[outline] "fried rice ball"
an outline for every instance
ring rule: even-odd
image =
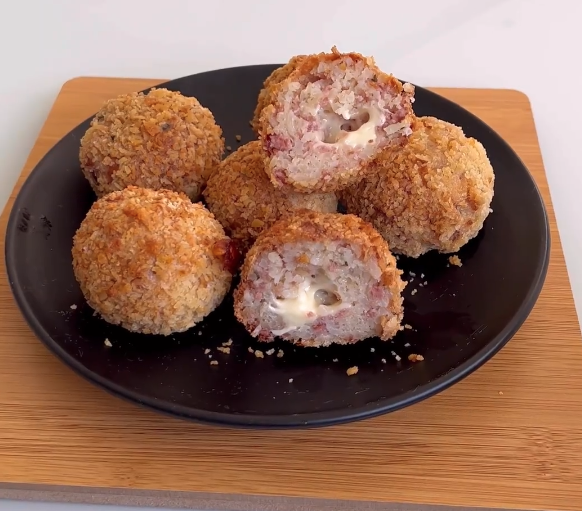
[[[284,80],[296,69],[298,65],[305,57],[305,55],[299,55],[291,58],[287,64],[274,70],[264,82],[261,90],[259,94],[257,104],[254,112],[254,116],[251,125],[256,134],[258,134],[261,113],[264,108],[271,103],[273,99],[272,94],[275,87],[277,85]]]
[[[436,250],[442,253],[454,253],[478,234],[491,210],[490,206],[494,195],[494,172],[483,145],[475,139],[466,137],[461,128],[433,117],[421,117],[406,146],[399,150],[386,149],[373,164],[374,169],[360,183],[342,192],[341,199],[349,213],[355,214],[372,223],[387,241],[393,252],[415,258],[431,250]]]
[[[320,194],[306,194],[275,189],[265,173],[264,166],[264,155],[260,141],[253,141],[242,146],[236,151],[223,160],[216,172],[211,176],[203,195],[209,209],[225,229],[226,233],[236,242],[241,253],[245,254],[261,232],[271,226],[276,220],[299,209],[306,209],[324,212],[337,212],[337,199],[334,193]]]
[[[341,53],[334,47],[331,52],[304,57],[286,79],[271,88],[272,101],[261,112],[258,131],[267,157],[266,171],[275,187],[306,192],[328,192],[337,191],[355,183],[365,175],[369,162],[384,148],[402,144],[410,133],[415,117],[412,110],[414,87],[410,84],[403,84],[392,76],[382,72],[372,60],[357,53]]]
[[[81,139],[80,158],[82,171],[98,197],[131,185],[154,189],[164,188],[184,193],[193,200],[197,200],[209,176],[220,161],[224,152],[224,141],[221,128],[217,125],[212,113],[195,98],[161,88],[151,90],[148,94],[140,93],[124,94],[106,102],[92,120],[89,128]]]
[[[246,256],[242,269],[240,282],[234,294],[235,316],[253,336],[264,342],[273,341],[276,336],[299,346],[320,347],[336,344],[350,344],[375,336],[387,341],[399,331],[403,315],[403,301],[401,293],[405,286],[395,260],[385,241],[373,227],[356,216],[302,210],[277,222],[261,234]]]
[[[108,194],[94,203],[74,236],[72,252],[74,273],[86,301],[105,321],[133,332],[166,335],[187,330],[203,319],[220,304],[229,290],[236,261],[232,243],[219,223],[203,205],[193,202],[184,194],[166,190],[154,190],[130,186],[123,190]]]

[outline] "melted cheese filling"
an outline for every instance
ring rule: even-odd
[[[324,142],[334,145],[346,144],[351,147],[364,146],[375,142],[377,137],[376,128],[382,125],[384,121],[384,117],[378,109],[372,108],[363,111],[352,117],[345,118],[334,112],[323,112],[322,118],[324,129]]]
[[[273,312],[280,316],[285,326],[281,329],[271,331],[274,335],[279,336],[314,322],[321,317],[333,314],[350,306],[341,301],[336,292],[335,287],[329,279],[322,275],[314,277],[306,277],[299,286],[296,298],[282,299],[273,298],[273,304],[268,307]]]

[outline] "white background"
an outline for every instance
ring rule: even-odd
[[[10,0],[0,10],[0,100],[0,207],[3,207],[62,83],[75,76],[90,75],[154,78],[173,78],[201,71],[237,65],[282,62],[294,54],[324,51],[336,44],[341,51],[356,51],[374,56],[382,69],[421,86],[445,86],[511,88],[526,92],[532,103],[541,147],[577,307],[582,307],[582,233],[575,218],[582,218],[580,151],[582,147],[582,69],[582,3],[571,0],[298,0],[202,0],[51,0]],[[104,508],[79,506],[33,505],[0,501],[0,510],[95,510]]]

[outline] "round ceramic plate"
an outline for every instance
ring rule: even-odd
[[[399,258],[406,279],[417,276],[405,291],[405,323],[411,325],[389,342],[370,339],[352,346],[316,349],[296,348],[283,342],[259,346],[234,319],[231,295],[202,323],[184,333],[168,337],[133,334],[102,321],[85,302],[73,274],[71,260],[72,237],[96,197],[78,167],[79,142],[90,121],[84,122],[56,144],[35,168],[20,191],[10,217],[6,237],[6,260],[9,278],[16,301],[34,332],[62,361],[89,380],[115,394],[158,411],[217,424],[257,427],[292,427],[328,425],[374,416],[408,406],[447,388],[486,362],[511,338],[530,313],[545,279],[549,253],[549,231],[543,201],[529,172],[511,148],[489,127],[458,105],[417,86],[415,108],[417,115],[431,115],[456,124],[484,144],[496,173],[493,210],[480,234],[458,253],[463,267],[449,266],[447,255],[428,254],[416,260]],[[213,112],[230,146],[240,145],[235,136],[241,134],[243,143],[254,138],[249,125],[262,82],[276,66],[264,65],[212,71],[171,81],[162,86],[196,98]],[[232,339],[230,355],[219,352],[215,348]],[[423,355],[424,361],[413,363],[407,359],[410,354]],[[257,358],[248,347],[266,352],[264,358]],[[349,377],[345,371],[355,365],[360,371]],[[280,348],[285,355],[275,356]]]

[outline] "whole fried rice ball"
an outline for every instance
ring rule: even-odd
[[[140,93],[124,94],[106,102],[93,119],[89,128],[81,140],[80,157],[82,170],[98,197],[131,185],[154,189],[163,188],[185,193],[193,200],[197,200],[210,174],[221,160],[224,150],[224,141],[221,128],[217,125],[212,113],[201,105],[197,99],[164,89],[153,89],[147,94]]]
[[[433,117],[420,117],[418,121],[416,130],[409,138],[408,144],[400,150],[386,149],[373,164],[373,171],[357,185],[342,192],[342,199],[349,213],[355,214],[371,222],[387,241],[393,252],[416,258],[433,249],[445,254],[455,252],[478,234],[491,210],[490,206],[494,193],[494,172],[482,143],[472,138],[466,137],[461,128]]]
[[[261,234],[246,256],[242,269],[240,283],[234,294],[235,316],[255,338],[267,342],[279,337],[299,346],[318,347],[334,344],[350,344],[375,336],[383,340],[389,340],[399,331],[403,315],[403,301],[401,293],[405,286],[395,260],[385,241],[373,227],[356,216],[303,210],[280,220]]]
[[[253,119],[251,123],[253,130],[258,134],[261,113],[264,108],[272,102],[274,87],[284,80],[295,70],[298,65],[305,57],[305,55],[299,55],[291,58],[287,64],[274,70],[264,82],[263,87],[260,92],[255,110]]]
[[[95,202],[74,236],[72,253],[74,273],[87,303],[108,322],[134,332],[166,335],[187,330],[200,321],[219,305],[230,288],[233,270],[236,265],[232,242],[210,212],[203,205],[192,203],[186,195],[168,190],[153,190],[130,186],[121,191],[111,193]]]
[[[236,151],[223,160],[218,169],[211,177],[203,194],[208,207],[225,229],[226,233],[236,242],[241,253],[245,254],[260,233],[271,226],[275,221],[296,210],[306,209],[324,212],[337,212],[337,200],[335,194],[305,194],[292,191],[284,191],[273,187],[264,170],[264,155],[260,141],[253,141],[242,146]]]
[[[296,190],[302,192],[324,192],[337,191],[355,183],[365,175],[371,160],[384,148],[402,144],[411,132],[415,117],[412,110],[414,87],[410,84],[403,84],[392,76],[382,72],[372,60],[357,53],[341,53],[334,47],[331,52],[303,57],[286,79],[271,88],[271,103],[261,111],[258,131],[267,156],[266,171],[276,187]]]

